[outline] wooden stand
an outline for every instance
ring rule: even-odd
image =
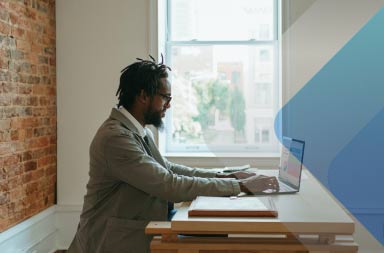
[[[149,234],[162,235],[160,236],[155,236],[151,243],[151,253],[228,253],[232,252],[241,253],[305,253],[309,252],[350,253],[354,253],[358,251],[358,247],[351,236],[338,236],[330,234],[309,235],[305,234],[302,235],[289,233],[285,234],[270,234],[270,237],[264,233],[261,238],[253,237],[249,234],[242,236],[239,230],[235,237],[210,237],[206,232],[204,237],[190,232],[190,231],[176,233],[172,231],[170,222],[152,222],[147,226],[146,233]],[[254,237],[259,234],[253,234]]]
[[[354,224],[352,219],[313,177],[307,172],[302,181],[300,192],[296,194],[280,195],[271,196],[279,213],[278,218],[272,217],[188,217],[188,203],[180,207],[171,222],[150,222],[146,229],[146,234],[155,235],[151,243],[151,253],[158,253],[293,253],[354,253],[358,251],[358,246],[353,240]],[[268,172],[259,172],[268,176]]]

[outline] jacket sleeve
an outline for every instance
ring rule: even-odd
[[[182,165],[170,162],[166,158],[162,157],[165,162],[167,167],[175,173],[179,175],[181,175],[193,177],[214,178],[216,176],[216,172],[213,172],[206,169],[202,169],[192,168]],[[146,133],[152,138],[153,141],[154,137],[152,131],[148,128],[145,129]]]
[[[129,184],[151,195],[159,197],[173,202],[188,201],[193,199],[198,196],[225,196],[236,195],[240,193],[240,187],[238,181],[234,179],[205,178],[194,176],[195,173],[187,172],[190,176],[173,173],[173,171],[165,168],[150,156],[145,153],[141,144],[132,134],[118,132],[107,137],[104,143],[104,153],[106,157],[106,163],[105,174],[115,179]],[[178,172],[180,167],[175,166],[179,169],[172,168]],[[190,171],[183,168],[182,171]]]
[[[208,169],[195,168],[191,168],[186,166],[174,163],[171,162],[164,158],[165,161],[169,169],[173,171],[175,173],[179,175],[181,175],[193,177],[214,178],[215,177],[217,173],[215,172],[213,172]]]

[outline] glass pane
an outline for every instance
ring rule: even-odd
[[[168,123],[172,125],[168,129],[169,139],[171,146],[181,144],[196,145],[205,144],[211,147],[220,147],[224,145],[242,145],[275,145],[276,139],[270,133],[274,133],[273,122],[277,100],[277,86],[274,82],[274,61],[272,45],[256,46],[211,45],[213,46],[175,46],[171,48],[171,61],[172,103],[172,121]],[[258,115],[262,115],[267,121],[258,122]],[[268,59],[261,57],[265,52],[269,55]]]
[[[274,5],[275,1],[271,0],[170,0],[170,5],[171,13],[170,17],[171,23],[171,35],[170,40],[207,40],[211,41],[226,40],[270,40],[274,39]]]

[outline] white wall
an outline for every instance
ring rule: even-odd
[[[58,135],[58,205],[73,205],[82,204],[85,188],[88,178],[88,148],[95,132],[101,123],[109,114],[111,109],[117,102],[115,96],[121,69],[135,60],[136,57],[146,57],[149,52],[149,0],[57,0],[56,5],[57,39],[57,81]]]

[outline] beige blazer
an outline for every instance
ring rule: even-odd
[[[211,178],[216,174],[202,169],[194,169],[171,163],[161,156],[152,139],[149,137],[149,145],[146,144],[132,123],[118,109],[113,109],[110,116],[102,125],[97,132],[90,146],[90,164],[89,179],[82,212],[77,232],[67,253],[88,253],[109,252],[118,253],[123,252],[142,253],[149,252],[150,236],[145,235],[144,230],[149,221],[165,221],[167,217],[167,201],[177,202],[193,200],[197,195],[221,196],[236,195],[240,193],[239,183],[235,180]],[[146,130],[148,135],[152,136],[149,130]]]

